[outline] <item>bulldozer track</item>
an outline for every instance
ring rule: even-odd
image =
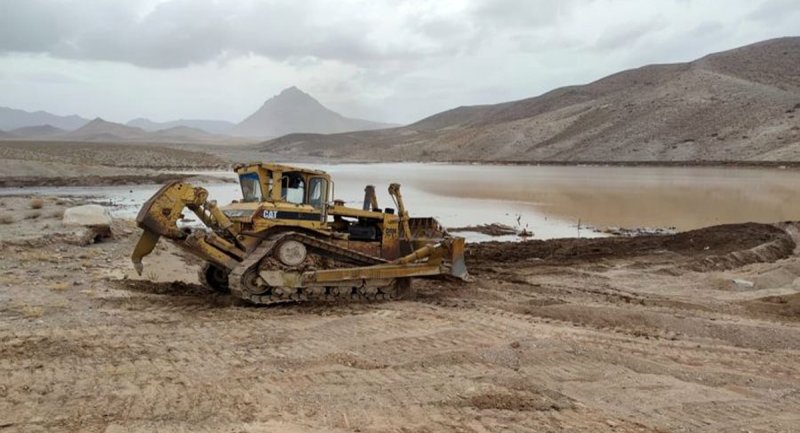
[[[306,288],[296,288],[292,294],[277,295],[273,289],[268,292],[253,293],[246,286],[245,280],[249,273],[256,272],[258,264],[272,253],[276,245],[288,240],[294,240],[302,243],[312,251],[316,252],[322,256],[348,261],[356,265],[365,266],[386,263],[384,259],[353,251],[302,233],[294,232],[284,232],[267,238],[250,254],[232,270],[229,276],[229,287],[233,295],[257,305],[269,305],[302,301],[376,301],[397,299],[401,294],[398,286],[406,285],[411,282],[394,280],[390,284],[371,291],[362,290],[361,287],[326,287],[311,291]]]

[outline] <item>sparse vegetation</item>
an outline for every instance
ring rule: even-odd
[[[14,220],[13,216],[6,214],[2,214],[4,215],[0,215],[0,224],[11,224],[15,221]]]
[[[60,209],[56,209],[49,214],[50,217],[53,218],[59,219],[63,217],[65,210],[62,208],[58,208]]]
[[[33,209],[39,209],[43,208],[44,204],[44,200],[40,198],[32,198],[30,202],[30,207]]]
[[[41,218],[41,212],[37,211],[29,213],[25,216],[25,219],[38,219],[40,216]]]
[[[37,306],[25,305],[21,305],[17,310],[21,315],[27,318],[38,318],[43,316],[45,310],[41,307]]]
[[[51,291],[58,292],[65,291],[68,289],[69,285],[68,283],[61,282],[59,283],[55,283],[51,285],[49,287]]]

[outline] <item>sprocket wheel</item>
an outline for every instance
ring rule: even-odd
[[[206,286],[218,292],[225,293],[229,291],[228,278],[229,271],[211,263],[205,263],[198,272],[198,276],[201,282]]]

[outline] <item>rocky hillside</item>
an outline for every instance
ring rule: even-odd
[[[345,117],[325,107],[318,101],[308,94],[295,87],[291,87],[284,90],[279,94],[266,101],[261,108],[230,130],[230,134],[241,136],[256,137],[277,137],[292,133],[335,133],[349,131],[369,130],[388,127],[392,125],[359,119]]]
[[[309,156],[358,160],[570,161],[800,161],[800,37],[771,40],[712,55],[687,63],[648,66],[615,74],[586,85],[561,88],[533,98],[493,105],[461,107],[435,115],[405,127],[374,131],[330,135],[294,134],[262,143],[259,149],[289,157]]]

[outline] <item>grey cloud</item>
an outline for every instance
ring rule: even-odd
[[[631,22],[624,26],[620,26],[612,28],[606,30],[595,43],[591,45],[591,49],[614,50],[624,47],[630,47],[649,34],[654,33],[667,27],[667,22],[662,18],[655,18],[650,20],[639,22]]]
[[[22,51],[35,52],[46,51],[60,41],[60,29],[56,17],[43,11],[47,8],[43,1],[35,0],[9,0],[0,10],[0,51]]]
[[[791,19],[796,19],[800,12],[797,0],[766,0],[750,14],[748,18],[764,22],[773,22],[776,20],[783,21]],[[795,26],[800,27],[800,23],[795,21]]]
[[[483,0],[473,8],[473,16],[475,20],[485,26],[506,28],[510,26],[514,27],[551,26],[557,24],[558,18],[573,13],[574,7],[582,3],[578,0],[563,0],[559,1],[543,0],[529,0],[520,2],[515,0]]]
[[[348,16],[346,23],[328,22],[322,18],[315,23],[309,9],[313,6],[300,2],[271,2],[247,1],[233,3],[210,0],[171,0],[160,4],[141,19],[129,2],[95,2],[31,0],[13,0],[0,17],[0,52],[38,52],[64,58],[119,61],[151,68],[176,68],[229,55],[257,54],[277,60],[308,56],[360,64],[383,60],[444,53],[459,48],[448,43],[451,35],[435,35],[429,27],[420,29],[421,36],[432,42],[432,49],[422,51],[399,40],[392,43],[370,40],[368,32],[376,24],[355,14]]]
[[[528,32],[535,28],[555,25],[559,17],[569,15],[579,0],[555,2],[542,0],[517,2],[513,0],[482,0],[459,14],[429,16],[424,9],[407,17],[403,27],[406,34],[375,41],[369,33],[381,25],[379,18],[362,16],[360,6],[343,5],[340,20],[314,16],[315,2],[286,2],[247,0],[234,2],[207,0],[169,0],[159,4],[147,14],[140,17],[136,8],[137,2],[76,0],[4,0],[9,2],[0,18],[0,52],[25,52],[44,53],[63,58],[118,61],[151,68],[176,68],[234,55],[256,54],[281,61],[296,57],[315,57],[365,65],[377,62],[449,55],[471,51],[503,29]],[[394,14],[399,3],[382,4],[385,14]]]

